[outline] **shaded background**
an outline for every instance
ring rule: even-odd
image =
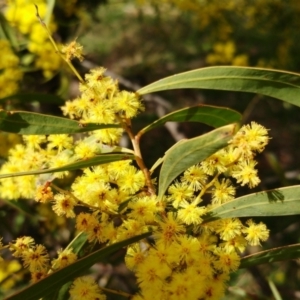
[[[121,87],[134,90],[161,78],[181,72],[208,66],[225,65],[248,66],[282,69],[296,72],[300,72],[300,2],[296,0],[238,0],[224,1],[214,0],[116,1],[66,1],[55,2],[54,13],[58,27],[53,37],[59,42],[66,43],[76,38],[84,45],[85,59],[82,64],[75,62],[76,66],[83,75],[92,67],[103,66],[108,69],[108,74],[119,79]],[[240,189],[238,195],[299,183],[300,109],[277,100],[252,94],[198,90],[177,90],[164,92],[145,98],[146,111],[137,117],[133,129],[138,130],[164,114],[191,105],[206,104],[230,107],[242,113],[244,123],[255,121],[270,129],[271,141],[264,153],[258,156],[261,185],[254,190]],[[66,245],[73,234],[71,221],[56,217],[49,208],[27,201],[9,202],[0,199],[0,235],[9,240],[22,235],[30,235],[53,251]],[[300,277],[299,260],[259,266],[248,270],[241,270],[232,276],[226,299],[273,299],[267,281],[270,277],[277,287],[283,299],[300,299]],[[66,100],[77,96],[77,81],[65,66],[45,80],[39,69],[32,67],[32,60],[24,60],[28,52],[24,46],[18,53],[25,71],[19,93],[35,91],[56,94]],[[149,168],[177,140],[183,137],[190,138],[206,132],[212,128],[201,124],[181,123],[181,125],[153,130],[142,139],[142,149],[144,158]],[[107,263],[95,266],[94,270],[102,284],[108,283],[107,287],[131,292],[135,290],[134,279],[121,262],[124,253],[120,252]],[[291,217],[269,218],[264,219],[271,231],[271,238],[262,246],[267,249],[299,242],[299,216]],[[59,107],[62,103],[29,102],[14,98],[1,101],[4,108],[10,107],[61,115]],[[44,216],[45,220],[35,223],[19,209]],[[260,250],[250,248],[248,254]],[[119,299],[115,295],[107,299]],[[8,279],[2,281],[4,288]],[[17,285],[23,285],[21,279]]]

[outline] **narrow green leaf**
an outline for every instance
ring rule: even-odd
[[[53,298],[53,300],[69,300],[70,298],[69,289],[71,288],[72,282],[73,281],[70,281],[68,282],[62,286],[62,287],[59,291],[57,297],[58,298]]]
[[[33,93],[22,93],[18,94],[14,94],[0,99],[0,101],[1,103],[11,99],[20,101],[21,102],[25,103],[32,102],[36,101],[42,103],[46,103],[62,105],[64,102],[64,100],[60,97],[56,95],[51,94]]]
[[[162,164],[165,158],[165,156],[160,158],[152,165],[152,166],[150,170],[149,170],[151,174],[152,174],[157,167],[161,164]]]
[[[272,294],[275,300],[282,300],[282,298],[276,286],[273,281],[269,278],[268,281],[269,286],[272,292]]]
[[[18,41],[16,35],[16,31],[6,19],[3,13],[1,11],[0,14],[0,38],[3,39],[7,39],[10,43],[13,48],[18,49],[19,47]]]
[[[111,162],[130,159],[133,160],[135,159],[135,156],[130,154],[105,154],[101,155],[101,154],[96,156],[89,159],[77,161],[73,163],[68,164],[62,167],[57,168],[53,168],[41,170],[37,170],[21,172],[6,174],[2,174],[0,175],[0,179],[5,178],[15,177],[29,175],[34,175],[52,173],[59,172],[76,170],[89,167],[92,166],[109,163]]]
[[[159,190],[158,197],[162,198],[170,183],[179,175],[189,167],[200,162],[222,148],[225,147],[232,136],[234,132],[235,125],[231,124],[217,129],[201,136],[187,140],[182,140],[180,141],[167,151],[161,169],[159,179]]]
[[[78,254],[87,241],[87,237],[86,233],[82,232],[80,232],[69,244],[66,248],[67,249],[71,249],[72,247],[74,253]]]
[[[141,235],[137,236],[131,238],[114,244],[94,252],[66,267],[49,275],[49,276],[11,296],[5,299],[8,300],[34,300],[39,299],[44,296],[50,295],[53,291],[58,289],[71,280],[79,276],[86,270],[90,268],[94,264],[103,260],[113,253],[120,249],[138,241],[151,235],[151,232],[148,232]]]
[[[300,214],[300,185],[281,188],[252,194],[237,198],[210,210],[208,217],[204,218],[204,222],[207,222],[222,218],[246,217],[265,216],[283,216]]]
[[[69,134],[85,132],[101,129],[114,128],[119,128],[121,125],[111,124],[99,124],[91,123],[81,124],[80,122],[64,118],[54,116],[46,115],[36,113],[21,111],[8,111],[0,110],[0,130],[7,132],[16,133],[26,135],[36,135],[59,134]]]
[[[270,263],[287,260],[298,259],[300,258],[300,244],[292,244],[294,245],[290,245],[263,251],[243,257],[241,260],[241,263],[239,268],[246,268],[262,264]]]
[[[232,110],[228,108],[204,105],[197,105],[199,106],[190,107],[179,110],[166,115],[141,130],[140,133],[142,134],[155,128],[164,125],[167,121],[180,122],[200,122],[211,126],[216,128],[230,124],[239,122],[242,116],[239,112]]]
[[[132,200],[132,198],[130,198],[126,200],[121,203],[118,208],[118,213],[121,213],[128,205]]]
[[[47,0],[47,8],[46,15],[44,21],[47,26],[49,26],[55,4],[55,0]]]
[[[174,89],[193,88],[233,91],[256,93],[276,98],[298,106],[300,106],[299,94],[300,92],[300,75],[296,73],[266,69],[245,67],[223,66],[219,66],[217,67],[208,67],[182,73],[165,78],[155,82],[138,90],[137,93],[142,95],[159,91]]]
[[[60,300],[69,299],[69,295],[68,292],[70,287],[72,283],[72,281],[68,281],[70,282],[65,283],[62,287],[55,291],[52,291],[52,293],[45,297],[43,297],[43,300]],[[86,233],[82,232],[80,232],[69,244],[66,248],[67,249],[71,249],[72,247],[72,252],[78,255],[79,253],[87,242],[87,237]]]

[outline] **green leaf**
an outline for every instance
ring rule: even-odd
[[[50,294],[46,297],[43,297],[43,300],[60,300],[69,299],[69,294],[68,292],[70,287],[72,283],[72,281],[70,281],[66,283],[60,288],[54,292],[52,290],[52,294]],[[68,249],[72,248],[72,252],[78,255],[86,243],[87,241],[87,234],[83,232],[80,232],[69,244],[66,248],[67,249]]]
[[[6,19],[3,13],[1,11],[0,14],[0,38],[3,39],[7,39],[10,43],[13,48],[18,49],[19,47],[18,41],[16,35],[16,31],[10,24]]]
[[[282,300],[282,298],[276,286],[272,280],[270,279],[272,278],[268,278],[268,283],[270,288],[272,292],[272,294],[275,300]]]
[[[49,275],[49,276],[11,296],[6,298],[6,300],[34,300],[51,294],[53,291],[58,289],[71,280],[81,275],[85,271],[98,262],[103,260],[113,253],[120,249],[138,241],[151,235],[151,232],[148,232],[141,235],[133,237],[106,247],[102,249],[96,251],[79,260],[72,264],[64,268]]]
[[[236,125],[232,124],[217,129],[201,136],[187,140],[182,140],[177,143],[167,151],[161,169],[159,179],[159,190],[158,194],[159,198],[162,198],[170,183],[179,175],[189,167],[200,162],[227,145],[227,143],[231,138],[234,132],[235,126]]]
[[[280,261],[295,259],[299,259],[300,257],[300,244],[293,244],[295,245],[290,245],[273,249],[267,250],[246,256],[241,259],[241,263],[239,268],[246,268],[262,264],[271,263],[275,262]]]
[[[239,112],[226,108],[213,106],[203,105],[197,105],[199,106],[190,107],[179,110],[166,115],[141,130],[140,135],[155,128],[164,125],[167,121],[182,122],[200,122],[211,126],[216,128],[230,124],[239,122],[242,116]]]
[[[0,174],[0,179],[5,178],[15,177],[29,175],[34,175],[52,173],[59,172],[76,170],[102,164],[104,164],[116,161],[131,159],[131,160],[135,159],[135,156],[130,154],[105,154],[101,155],[101,154],[88,159],[77,161],[73,163],[68,164],[62,167],[57,168],[53,168],[41,170],[37,170],[21,172],[6,174]]]
[[[127,209],[128,204],[132,201],[132,198],[130,198],[126,200],[121,203],[118,208],[118,213],[122,213],[122,212],[126,207]]]
[[[64,118],[54,116],[46,115],[36,113],[21,111],[8,111],[0,110],[0,130],[7,132],[16,133],[26,135],[68,134],[78,133],[91,131],[100,129],[115,128],[119,128],[121,125],[111,124],[101,124],[89,123],[81,124],[80,122]]]
[[[64,102],[64,100],[59,96],[51,94],[33,93],[21,93],[19,94],[14,94],[0,99],[0,101],[1,103],[11,99],[20,101],[21,102],[25,103],[32,102],[36,101],[42,103],[46,103],[62,105]]]
[[[80,232],[69,244],[66,248],[67,249],[73,249],[73,253],[74,253],[78,254],[82,248],[85,244],[87,240],[87,237],[86,233],[82,232]]]
[[[44,21],[47,26],[49,26],[55,4],[56,1],[54,0],[47,0],[47,8],[46,15]]]
[[[256,193],[241,197],[235,199],[210,210],[208,217],[204,218],[204,222],[207,222],[222,218],[246,217],[265,216],[283,216],[300,214],[300,185],[293,186],[275,189],[262,192]]]
[[[245,67],[223,66],[219,66],[217,67],[208,67],[182,73],[165,78],[155,82],[138,90],[137,93],[141,95],[165,90],[189,88],[197,88],[219,90],[247,92],[256,93],[276,98],[290,103],[295,105],[300,106],[299,94],[300,92],[300,75],[296,73],[266,69]]]

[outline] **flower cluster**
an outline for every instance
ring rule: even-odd
[[[257,185],[260,181],[254,168],[255,164],[254,157],[257,152],[261,152],[269,140],[266,129],[253,121],[250,125],[243,126],[230,142],[229,146],[217,152],[199,164],[188,169],[179,180],[168,188],[169,195],[165,199],[163,215],[157,211],[155,216],[149,222],[152,226],[155,243],[136,244],[128,248],[126,262],[128,268],[134,271],[141,290],[139,294],[133,299],[148,299],[155,294],[158,299],[220,299],[224,293],[229,274],[237,270],[240,262],[240,253],[244,251],[247,245],[260,245],[260,241],[266,241],[269,235],[269,231],[263,223],[257,224],[250,219],[244,225],[239,219],[235,218],[205,222],[205,216],[213,208],[234,199],[236,189],[229,178],[233,177],[239,185],[247,185],[251,188]],[[204,195],[211,195],[210,204],[204,205]]]
[[[28,236],[18,237],[14,242],[9,243],[9,247],[14,257],[20,258],[22,259],[24,268],[28,268],[31,274],[32,282],[36,282],[45,277],[51,272],[62,268],[67,266],[71,264],[77,260],[77,256],[74,252],[73,254],[72,249],[59,250],[57,253],[58,257],[50,261],[50,257],[44,245],[39,244],[35,244],[34,239]]]
[[[138,112],[144,109],[139,97],[136,93],[125,91],[119,91],[118,83],[110,77],[104,75],[105,69],[101,67],[96,69],[91,70],[91,72],[85,76],[85,82],[80,84],[81,96],[76,99],[71,101],[67,101],[64,107],[62,107],[63,113],[73,119],[78,119],[84,122],[108,124],[117,124],[121,122],[125,122],[130,119],[136,116]],[[100,130],[96,132],[93,132],[93,135],[106,144],[116,144],[118,143],[123,132],[123,130],[119,128],[109,128],[111,129]]]
[[[247,185],[251,188],[255,187],[260,181],[255,168],[255,155],[264,149],[269,139],[267,130],[262,126],[254,122],[241,128],[226,147],[201,162],[187,169],[168,189],[168,194],[161,198],[156,195],[151,185],[155,185],[155,181],[143,169],[141,163],[142,158],[131,130],[131,120],[143,107],[138,94],[119,90],[117,82],[106,76],[104,68],[98,68],[90,71],[80,85],[81,96],[72,101],[68,101],[62,109],[65,115],[77,120],[83,125],[87,122],[115,125],[116,128],[97,130],[75,141],[70,135],[23,136],[24,144],[18,145],[10,151],[8,160],[1,169],[1,173],[9,173],[28,170],[59,167],[75,161],[90,158],[102,152],[104,146],[114,148],[119,142],[122,132],[126,131],[132,139],[139,169],[128,159],[83,169],[67,190],[53,183],[53,178],[66,176],[67,171],[44,176],[32,176],[8,178],[1,181],[0,192],[2,197],[13,199],[22,197],[33,198],[42,203],[52,203],[53,210],[57,215],[75,219],[77,231],[86,233],[89,242],[109,245],[149,231],[153,232],[153,240],[145,240],[128,247],[125,260],[127,267],[135,273],[140,290],[134,299],[152,299],[154,294],[157,299],[220,299],[224,293],[230,273],[238,269],[240,262],[240,253],[244,251],[247,245],[257,245],[268,238],[269,231],[264,224],[249,220],[244,223],[236,218],[216,220],[209,222],[206,218],[210,210],[234,199],[236,191],[233,181],[238,185]],[[31,237],[22,237],[9,245],[13,255],[22,259],[23,265],[29,269],[34,282],[44,277],[52,270],[64,267],[76,260],[76,255],[70,250],[58,251],[58,258],[51,261],[44,245],[36,245]],[[74,300],[84,297],[103,297],[95,283],[88,278],[80,278],[75,281],[70,291]],[[75,207],[85,207],[83,211],[75,210]]]
[[[220,42],[220,41],[215,43],[211,52],[207,55],[205,60],[208,65],[226,65],[230,64],[236,66],[248,66],[249,64],[249,58],[247,54],[239,54],[235,53],[237,52],[235,41],[229,40],[225,42]]]
[[[30,52],[35,55],[35,67],[42,70],[45,77],[48,78],[52,76],[61,66],[61,58],[53,51],[53,47],[51,43],[48,39],[48,34],[41,25],[36,15],[36,9],[34,3],[38,8],[40,17],[43,18],[46,16],[47,4],[45,0],[40,0],[33,2],[25,0],[9,0],[5,13],[6,18],[12,26],[16,27],[24,36],[28,37],[29,41],[27,47]],[[54,21],[52,19],[48,27],[51,32],[55,32],[57,27]]]
[[[19,88],[19,81],[23,78],[23,74],[19,67],[19,59],[14,53],[8,41],[0,39],[1,58],[0,63],[0,99],[13,94],[17,92]]]

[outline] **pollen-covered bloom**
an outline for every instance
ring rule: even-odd
[[[68,249],[62,249],[58,250],[58,257],[57,259],[53,259],[51,263],[53,269],[60,269],[65,267],[71,264],[77,260],[77,255],[74,253],[72,248]]]
[[[34,247],[35,242],[33,238],[29,236],[25,236],[17,238],[15,242],[10,243],[10,245],[9,249],[13,252],[13,256],[17,257],[21,257],[24,253],[28,251]]]
[[[181,178],[181,182],[185,183],[190,184],[194,191],[197,191],[201,189],[205,184],[208,177],[203,170],[200,165],[194,165],[186,170]]]
[[[214,227],[216,232],[220,235],[220,238],[224,240],[228,240],[233,238],[239,235],[241,235],[243,226],[240,220],[236,218],[226,218],[228,219],[223,219],[212,222],[213,227]]]
[[[175,182],[175,183],[170,186],[168,190],[168,192],[170,195],[168,199],[172,202],[172,205],[176,208],[178,208],[181,203],[185,201],[191,201],[194,197],[194,191],[191,185],[189,185],[186,183]]]
[[[249,226],[243,229],[243,233],[246,234],[246,237],[245,237],[249,244],[249,245],[253,246],[260,245],[260,241],[265,241],[268,239],[269,235],[269,231],[266,226],[266,225],[261,222],[259,224],[255,224],[252,219],[251,219],[247,221],[247,224]]]
[[[195,224],[193,225],[198,225],[202,223],[203,219],[201,217],[207,212],[207,208],[204,206],[200,207],[196,205],[193,203],[189,203],[185,201],[184,202],[180,204],[180,206],[178,210],[178,219],[184,223],[188,225]]]
[[[85,277],[79,277],[75,279],[69,291],[72,300],[83,300],[81,299],[90,300],[104,300],[107,298],[106,297],[102,292],[100,288],[96,283],[92,277],[88,276],[83,276]]]
[[[215,249],[214,253],[217,257],[217,260],[214,261],[214,265],[216,269],[225,273],[229,273],[237,270],[240,264],[240,257],[235,251],[231,251],[227,249],[219,247]]]
[[[58,152],[60,152],[64,149],[69,149],[73,147],[73,137],[70,136],[66,134],[55,134],[53,135],[49,135],[47,139],[48,141],[47,147],[50,149],[57,149]]]
[[[138,198],[137,199],[132,201],[128,204],[128,208],[132,211],[128,214],[129,217],[139,221],[147,223],[152,222],[154,221],[155,215],[159,210],[159,207],[157,207],[156,195],[151,197],[147,196],[146,197]]]
[[[159,221],[159,227],[158,232],[155,233],[155,237],[157,240],[157,244],[161,243],[167,245],[174,241],[178,236],[179,235],[186,231],[185,227],[180,220],[176,218],[176,217],[173,213],[169,212],[165,218],[161,221]]]
[[[46,203],[48,201],[53,200],[54,195],[50,186],[46,183],[45,185],[41,185],[37,188],[36,192],[35,199],[37,202]]]
[[[106,232],[110,229],[107,222],[103,222],[99,221],[95,214],[81,213],[77,216],[76,221],[76,227],[79,231],[83,231],[87,234],[89,242],[95,241],[95,240],[99,242],[106,242],[108,239]]]
[[[31,272],[40,271],[48,268],[49,260],[49,256],[45,247],[46,246],[41,245],[37,245],[22,254],[22,256],[24,267],[28,267]]]
[[[74,207],[76,204],[75,198],[68,194],[56,194],[54,197],[54,201],[53,210],[58,216],[65,215],[66,217],[73,218],[75,217],[74,208]]]
[[[231,172],[232,178],[233,176],[236,180],[237,178],[237,183],[240,183],[242,187],[246,184],[251,188],[253,188],[259,184],[260,180],[256,173],[258,172],[255,168],[255,164],[256,166],[257,162],[253,160],[244,160],[239,162],[235,169]]]
[[[124,91],[120,91],[122,92],[117,93],[113,99],[115,105],[115,110],[120,112],[120,115],[124,115],[126,119],[127,118],[132,118],[136,116],[138,112],[143,110],[144,108],[140,100],[138,95],[136,93]]]
[[[29,148],[40,149],[41,144],[46,142],[46,136],[42,135],[27,135],[23,136],[23,139],[26,144]]]
[[[143,291],[144,296],[148,299],[151,294],[156,296],[160,294],[160,292],[163,288],[164,284],[164,279],[171,275],[172,269],[166,264],[159,264],[159,258],[155,256],[148,256],[142,264],[138,265],[137,269],[135,272],[139,285]],[[164,299],[160,297],[156,299]]]
[[[61,50],[62,53],[65,54],[66,59],[67,61],[71,61],[72,59],[77,58],[81,61],[83,60],[83,54],[82,56],[83,46],[76,42],[76,40],[68,44],[63,46]]]
[[[203,161],[201,162],[201,166],[204,172],[208,175],[213,175],[217,172],[218,173],[222,173],[226,172],[227,168],[226,163],[227,163],[226,158],[221,151],[218,152],[212,155]]]
[[[127,248],[127,252],[125,257],[125,261],[126,265],[130,270],[134,270],[135,269],[141,264],[144,262],[147,254],[147,252],[142,250],[138,243],[133,245]]]
[[[228,179],[224,179],[224,177],[221,181],[217,180],[214,182],[214,186],[212,192],[212,203],[218,205],[225,203],[234,199],[235,194],[236,190],[235,189],[232,185],[230,180]]]
[[[258,124],[255,122],[251,122],[251,124],[244,125],[237,133],[233,138],[231,142],[230,143],[235,146],[243,150],[243,154],[247,159],[247,157],[251,157],[253,152],[262,152],[267,144],[270,138],[268,136],[268,130],[264,127],[262,125]]]
[[[141,170],[137,170],[134,166],[129,166],[124,170],[124,174],[117,179],[116,183],[118,184],[119,188],[121,191],[125,191],[131,194],[133,194],[140,190],[145,184],[145,178],[143,173]]]

